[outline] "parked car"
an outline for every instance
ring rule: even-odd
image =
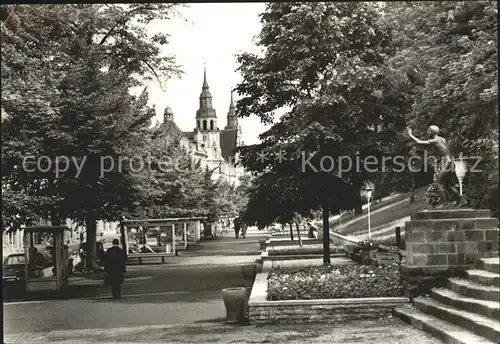
[[[17,282],[25,279],[25,257],[24,253],[17,253],[15,254],[11,254],[6,257],[3,263],[2,269],[3,271],[3,282]]]

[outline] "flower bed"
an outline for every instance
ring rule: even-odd
[[[323,254],[323,245],[313,244],[315,245],[305,245],[302,247],[296,246],[298,245],[292,246],[293,245],[287,246],[277,246],[268,248],[268,253],[270,256],[283,255],[298,255],[319,254]],[[331,245],[330,248],[330,254],[340,253],[344,252],[343,248],[339,246],[335,246]]]
[[[405,290],[403,283],[400,279],[399,264],[381,266],[368,266],[356,265],[284,268],[276,268],[271,271],[268,277],[268,300],[290,300],[313,299],[356,298],[373,297],[397,297],[404,296]]]

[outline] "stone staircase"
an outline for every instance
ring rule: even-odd
[[[429,332],[446,343],[461,344],[500,344],[500,269],[499,258],[495,258],[484,258],[479,260],[474,269],[466,270],[466,278],[448,278],[448,286],[432,289],[429,296],[421,296],[413,299],[412,305],[408,305],[394,309],[394,314],[406,322],[422,330]]]

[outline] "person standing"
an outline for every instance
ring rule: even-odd
[[[240,230],[241,228],[241,223],[239,218],[235,218],[234,220],[234,224],[235,238],[238,239]]]
[[[113,239],[112,244],[113,246],[108,249],[105,254],[105,269],[107,276],[107,284],[109,284],[111,288],[113,298],[117,299],[121,298],[121,283],[123,283],[126,270],[126,257],[124,252],[119,246],[119,239]]]

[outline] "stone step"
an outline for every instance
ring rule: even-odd
[[[444,219],[457,218],[464,219],[485,218],[489,218],[491,215],[491,211],[488,209],[437,209],[435,210],[429,210],[417,212],[411,214],[411,220],[417,220],[440,219]]]
[[[464,230],[468,231],[483,230],[496,230],[498,227],[498,220],[495,218],[479,217],[471,219],[458,218],[436,219],[412,220],[405,223],[405,229],[408,230],[410,229],[414,231],[453,231]]]
[[[430,298],[421,297],[413,299],[413,304],[415,308],[423,312],[449,322],[459,326],[478,335],[497,342],[500,337],[500,323],[496,320],[469,312],[461,310],[448,306]]]
[[[428,332],[445,343],[456,344],[497,344],[499,341],[491,341],[485,338],[438,318],[415,309],[404,306],[395,309],[393,313],[396,316],[407,323],[421,330]]]
[[[486,258],[480,259],[477,263],[477,268],[491,272],[498,273],[500,273],[500,259],[497,257],[493,258]]]
[[[453,291],[468,297],[489,301],[496,302],[498,303],[500,299],[500,292],[499,288],[495,287],[481,285],[468,280],[461,279],[457,278],[450,278],[448,281],[448,288]]]
[[[500,274],[498,273],[477,269],[471,269],[466,271],[469,280],[486,286],[493,286],[500,287]]]
[[[445,288],[436,288],[431,291],[432,298],[446,305],[462,310],[475,313],[481,315],[486,316],[493,319],[500,319],[500,305],[496,302],[489,301],[477,299],[472,298],[464,296],[453,291]]]

